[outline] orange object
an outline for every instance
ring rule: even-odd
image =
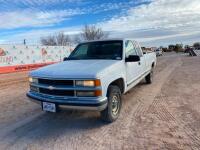
[[[102,90],[96,90],[95,92],[95,96],[96,96],[99,97],[97,96],[102,96]]]
[[[95,82],[95,86],[101,86],[101,83],[99,79],[96,79]]]
[[[43,63],[33,64],[20,65],[10,66],[0,67],[0,74],[15,72],[25,71],[37,69],[37,68],[41,67],[55,63],[56,62],[51,62],[47,63]]]
[[[5,49],[0,48],[0,56],[5,56],[6,54],[7,53],[3,50]]]

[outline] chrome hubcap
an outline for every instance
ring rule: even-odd
[[[118,97],[117,96],[113,96],[112,99],[112,111],[113,115],[117,115],[119,110],[119,102],[120,104]]]

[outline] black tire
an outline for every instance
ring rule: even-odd
[[[145,78],[147,84],[151,84],[153,81],[153,69],[152,67],[151,71]]]
[[[108,103],[107,108],[102,111],[101,112],[101,118],[102,120],[107,122],[110,123],[114,122],[119,116],[121,109],[122,105],[121,96],[121,92],[118,86],[110,85],[112,86],[109,86],[107,95],[108,99]]]

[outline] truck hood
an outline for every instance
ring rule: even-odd
[[[109,71],[109,68],[112,68],[113,65],[116,65],[122,61],[119,60],[70,60],[66,61],[47,66],[30,72],[30,76],[36,77],[47,78],[99,78],[105,71]]]

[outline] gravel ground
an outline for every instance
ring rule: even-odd
[[[155,73],[154,84],[148,85],[142,82],[125,95],[123,97],[123,108],[119,119],[115,122],[111,124],[106,124],[99,120],[99,113],[95,112],[77,111],[64,111],[54,114],[42,112],[40,106],[31,102],[26,98],[25,94],[28,89],[27,72],[17,73],[4,75],[0,75],[0,149],[38,150],[59,149],[65,150],[82,149],[80,150],[111,149],[115,150],[122,149],[176,149],[200,149],[200,72],[200,57],[188,57],[184,55],[171,53],[158,58],[158,64]]]

